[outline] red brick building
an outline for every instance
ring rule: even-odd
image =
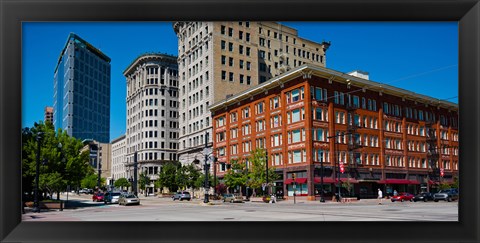
[[[365,197],[373,197],[379,187],[387,194],[395,190],[416,193],[422,190],[429,190],[440,182],[451,182],[458,173],[458,105],[405,90],[325,68],[307,64],[285,73],[266,82],[214,104],[210,108],[213,117],[214,147],[219,161],[228,163],[232,159],[239,159],[243,161],[249,156],[251,151],[258,147],[267,149],[269,167],[274,167],[281,178],[275,182],[275,189],[286,197],[293,195],[292,174],[296,175],[296,196],[307,196],[307,200],[314,200],[320,190],[323,165],[323,186],[328,195],[337,191],[338,180],[344,184],[348,181],[353,187],[353,193]],[[226,165],[217,162],[217,174],[220,178],[225,173]],[[345,168],[344,173],[340,173],[340,165]]]

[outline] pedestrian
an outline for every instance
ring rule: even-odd
[[[398,192],[395,190],[394,189],[393,195],[396,196],[398,195]]]
[[[382,204],[383,194],[383,193],[380,189],[379,187],[378,190],[378,204]]]

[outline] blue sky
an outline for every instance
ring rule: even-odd
[[[369,72],[371,80],[387,84],[436,98],[458,103],[458,22],[288,22],[283,22],[285,24],[298,30],[299,36],[316,42],[331,41],[331,46],[327,52],[327,67],[342,72],[361,70]],[[110,141],[125,133],[126,127],[126,82],[123,72],[128,65],[140,55],[149,52],[157,52],[177,55],[177,40],[171,24],[167,22],[95,22],[83,23],[79,22],[57,23],[24,22],[22,26],[22,127],[31,127],[36,122],[43,120],[44,106],[53,106],[53,74],[60,52],[64,46],[70,32],[74,32],[111,58],[111,104]]]

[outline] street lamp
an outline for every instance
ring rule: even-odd
[[[320,202],[324,203],[325,202],[324,195],[324,174],[323,159],[323,155],[320,162],[321,162],[321,187],[320,198]]]
[[[344,133],[346,132],[339,132],[338,134],[326,137],[330,139],[333,138],[334,138],[334,148],[336,151],[335,169],[336,171],[335,176],[338,181],[337,182],[338,193],[338,197],[336,197],[337,201],[340,197],[340,192],[341,194],[340,187],[340,162],[338,156],[339,158],[339,151],[337,151],[337,145],[338,145],[337,141],[337,137],[343,136],[346,135],[351,134],[350,132]],[[321,163],[322,171],[322,185],[323,183],[323,159]],[[338,164],[338,170],[337,167],[337,162]],[[323,189],[322,187],[322,191],[323,193]],[[337,175],[338,173],[338,177]]]
[[[42,132],[38,132],[37,135],[36,139],[37,141],[37,150],[36,165],[35,184],[34,199],[33,212],[40,212],[39,202],[38,198],[39,184],[39,179],[40,159],[40,152],[42,135],[45,134]]]

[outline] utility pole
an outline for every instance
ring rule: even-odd
[[[137,162],[138,156],[138,152],[135,152],[134,155],[134,166],[133,170],[134,168],[133,175],[134,173],[133,178],[134,176],[133,181],[133,186],[132,184],[133,191],[136,196],[138,196],[137,187],[137,168],[138,164]]]
[[[204,187],[205,192],[204,203],[208,203],[209,202],[208,195],[208,191],[209,187],[208,182],[208,177],[209,167],[207,163],[208,161],[208,154],[206,153],[203,155],[205,156],[204,167],[205,174]],[[208,146],[208,132],[205,132],[205,153]]]

